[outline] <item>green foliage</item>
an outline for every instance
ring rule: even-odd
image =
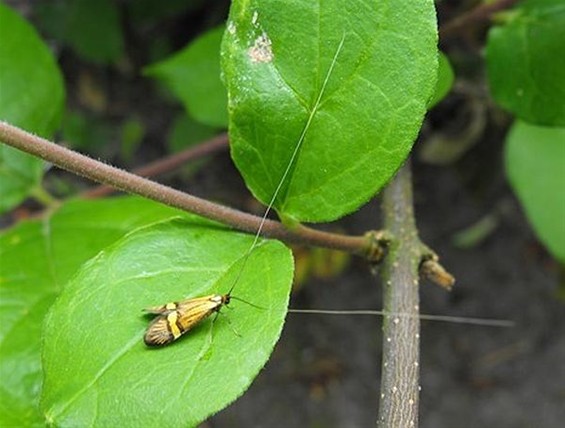
[[[520,3],[519,7],[511,14],[505,15],[506,21],[503,25],[490,30],[486,52],[488,74],[491,91],[495,99],[501,106],[515,114],[519,118],[531,123],[549,126],[565,126],[565,5],[562,0],[529,0]]]
[[[281,217],[310,222],[333,220],[353,211],[375,194],[393,175],[410,151],[435,85],[437,69],[437,42],[435,13],[433,1],[394,0],[346,5],[341,1],[334,0],[321,3],[271,0],[233,1],[222,50],[223,69],[228,92],[232,157],[254,195],[265,204],[270,201],[297,147],[298,152],[274,205]]]
[[[78,201],[67,203],[59,210],[39,220],[23,222],[0,235],[0,293],[2,297],[0,305],[0,384],[0,426],[22,426],[43,425],[43,418],[37,410],[42,371],[40,361],[40,338],[43,319],[50,306],[65,284],[82,264],[105,247],[118,239],[133,228],[159,220],[178,215],[178,211],[147,200],[129,197],[100,201]]]
[[[517,120],[507,138],[506,167],[510,181],[525,209],[527,215],[538,235],[556,258],[565,261],[565,200],[561,197],[565,167],[565,101],[565,5],[562,0],[525,0],[512,11],[501,15],[502,25],[490,30],[486,51],[488,76],[491,91],[496,101],[524,122]],[[543,126],[556,126],[553,130]]]
[[[179,220],[178,211],[135,197],[93,202],[73,201],[37,220],[23,222],[0,235],[0,426],[158,426],[193,426],[230,403],[245,391],[267,360],[281,332],[287,309],[294,265],[289,250],[277,241],[264,241],[246,258],[253,238],[191,215]],[[182,103],[187,113],[175,119],[167,138],[173,152],[210,136],[229,122],[232,155],[249,188],[266,205],[282,183],[274,207],[290,228],[303,221],[329,221],[350,213],[381,189],[408,155],[425,113],[447,94],[455,78],[446,56],[438,52],[433,1],[385,0],[379,2],[234,0],[225,35],[223,26],[204,33],[177,54],[146,68],[146,74],[163,82]],[[486,55],[493,97],[506,109],[528,121],[562,128],[544,128],[517,121],[508,137],[506,167],[512,184],[540,238],[557,258],[565,263],[565,204],[562,179],[565,168],[565,9],[561,0],[526,0],[490,32]],[[64,92],[62,78],[49,50],[25,21],[0,3],[0,118],[49,138],[57,128],[62,115]],[[205,0],[140,0],[133,2],[73,0],[61,2],[43,1],[35,11],[46,32],[96,64],[116,63],[123,55],[122,19],[151,33],[158,22],[202,6]],[[141,338],[151,320],[141,309],[183,299],[227,292],[237,282],[233,295],[263,307],[259,309],[234,299],[218,318],[210,317],[172,345],[162,349],[148,349]],[[43,162],[2,145],[0,149],[0,211],[12,208],[32,192],[39,193]],[[108,125],[75,112],[67,114],[62,137],[91,152],[111,133]],[[122,122],[120,139],[123,157],[128,157],[153,127],[135,116]],[[460,246],[476,244],[495,228],[497,217],[491,214],[458,236]],[[328,260],[315,250],[302,269],[328,275],[348,259]],[[150,41],[144,54],[162,56],[173,42],[164,31]],[[220,58],[227,88],[221,83]]]
[[[123,55],[123,38],[118,10],[115,2],[111,0],[69,0],[62,2],[42,2],[37,10],[42,23],[48,33],[70,46],[78,54],[85,59],[96,63],[105,64],[117,61]]]
[[[90,114],[84,114],[78,111],[69,111],[64,114],[62,125],[62,136],[64,141],[72,145],[75,149],[87,151],[91,153],[102,151],[102,147],[108,143],[112,134],[111,126],[106,122],[95,116]]]
[[[65,288],[46,320],[43,355],[45,377],[42,404],[48,422],[60,426],[123,426],[125,420],[131,426],[156,426],[166,420],[168,426],[193,426],[230,403],[246,389],[267,360],[280,334],[286,313],[293,271],[291,252],[277,241],[262,241],[251,254],[233,294],[264,308],[259,309],[235,300],[230,304],[234,311],[224,310],[215,323],[205,322],[168,347],[161,349],[149,349],[141,339],[149,322],[140,309],[186,298],[227,292],[238,278],[253,237],[213,226],[210,222],[173,220],[136,230],[89,261]]]
[[[434,107],[438,103],[445,98],[451,89],[454,79],[454,73],[450,63],[446,55],[439,51],[438,62],[438,76],[434,93],[431,99],[428,103],[428,110]]]
[[[0,119],[46,137],[50,137],[60,122],[64,101],[64,90],[62,77],[49,50],[41,40],[33,28],[15,12],[0,3]],[[41,160],[6,146],[0,144],[0,213],[14,207],[24,199],[38,186],[42,176],[43,164]]]
[[[507,138],[506,155],[506,167],[508,176],[513,187],[523,205],[527,215],[539,237],[556,258],[565,263],[565,198],[564,193],[565,175],[565,128],[555,128],[541,127],[517,121],[513,126]]]
[[[173,123],[168,139],[168,145],[171,151],[176,152],[187,148],[197,143],[199,143],[212,137],[217,133],[217,129],[203,124],[196,121],[186,114],[181,114],[176,117]]]
[[[204,124],[217,127],[227,127],[227,108],[226,91],[220,79],[220,54],[219,49],[224,27],[220,26],[203,34],[185,48],[171,57],[145,68],[145,74],[160,80],[181,100],[189,115]]]
[[[121,129],[121,146],[122,156],[127,159],[131,158],[134,151],[138,148],[142,141],[145,135],[145,128],[144,124],[140,119],[134,118],[130,118],[123,123]]]
[[[161,0],[137,0],[127,3],[128,13],[135,25],[149,25],[158,21],[180,14],[184,12],[202,7],[206,0],[168,0],[164,2]]]

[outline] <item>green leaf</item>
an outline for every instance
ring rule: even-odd
[[[62,76],[49,50],[31,26],[15,12],[0,2],[0,119],[48,138],[52,135],[60,122],[64,101],[64,89]],[[0,213],[12,208],[25,199],[40,182],[43,171],[43,161],[0,143]]]
[[[149,76],[157,78],[163,82],[183,104],[189,115],[195,119],[207,125],[226,128],[227,124],[227,105],[226,90],[220,79],[220,46],[224,25],[208,31],[199,37],[182,50],[171,57],[145,68],[144,73]]]
[[[565,43],[565,5],[562,0],[529,0],[521,3],[519,8],[509,15],[505,25],[493,28],[489,32],[486,54],[488,75],[491,91],[496,101],[519,118],[534,124],[552,126],[565,126]]]
[[[439,52],[438,59],[438,76],[435,89],[434,95],[428,103],[428,110],[432,109],[435,105],[445,98],[451,89],[454,79],[454,73],[450,63],[447,57],[443,52]]]
[[[113,63],[123,55],[123,38],[117,6],[112,0],[68,0],[64,2],[42,2],[38,8],[38,14],[40,21],[46,32],[67,44],[78,54],[89,61],[102,64]]]
[[[144,199],[127,197],[101,201],[76,201],[67,203],[59,210],[41,220],[23,222],[0,235],[0,338],[0,426],[32,426],[32,420],[44,427],[43,419],[37,408],[41,381],[40,344],[41,325],[48,309],[64,285],[84,261],[94,256],[103,248],[117,240],[133,228],[159,220],[178,215],[178,211]]]
[[[130,160],[135,150],[139,148],[146,132],[145,125],[141,119],[135,118],[129,118],[121,125],[121,153],[124,158]]]
[[[128,10],[128,17],[134,25],[138,28],[142,26],[151,26],[168,18],[183,16],[196,9],[202,8],[202,6],[207,0],[168,0],[164,2],[161,0],[136,0],[125,4]]]
[[[92,156],[92,153],[102,152],[103,148],[112,138],[112,128],[106,121],[94,115],[77,111],[67,111],[63,117],[62,128],[62,136],[64,140],[73,146],[73,148],[89,152]]]
[[[274,204],[281,217],[313,222],[332,220],[353,211],[375,194],[390,179],[409,153],[434,88],[437,75],[436,21],[433,1],[392,0],[351,4],[336,0],[321,2],[267,0],[233,1],[222,49],[223,70],[228,92],[232,157],[254,195],[267,205],[284,176],[284,182]],[[285,173],[296,149],[297,154],[285,178]]]
[[[506,168],[509,179],[525,210],[526,214],[533,226],[538,236],[556,258],[565,263],[565,195],[564,191],[565,153],[565,128],[550,128],[536,126],[518,121],[513,126],[507,138],[506,151]]]
[[[45,374],[42,404],[48,422],[60,426],[157,426],[165,421],[170,426],[193,426],[240,396],[266,362],[280,334],[287,308],[292,278],[292,258],[289,249],[277,241],[262,241],[250,254],[234,295],[264,308],[258,309],[235,299],[213,323],[214,315],[166,348],[148,348],[143,342],[143,334],[150,321],[140,310],[182,299],[228,292],[241,271],[253,237],[212,226],[208,223],[174,220],[136,230],[89,261],[65,289],[51,310],[45,324],[43,359]]]
[[[196,121],[186,114],[181,114],[176,117],[172,125],[172,129],[170,130],[167,143],[170,150],[174,152],[177,152],[204,141],[212,137],[218,133],[218,129],[208,126]]]

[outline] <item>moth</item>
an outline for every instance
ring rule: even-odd
[[[213,294],[201,297],[191,298],[177,302],[173,302],[158,306],[145,309],[146,313],[157,315],[148,327],[144,336],[144,341],[147,346],[154,347],[162,347],[170,344],[192,329],[215,312],[219,314],[222,307],[229,305],[232,299],[243,302],[259,309],[265,309],[247,301],[237,297],[231,296],[231,291],[226,294]],[[239,334],[234,330],[235,335]]]
[[[224,295],[216,294],[169,303],[159,306],[145,309],[146,313],[158,315],[148,327],[144,336],[144,341],[147,346],[154,347],[165,346],[173,342],[200,323],[214,312],[218,313],[223,306],[229,305],[231,298],[230,293]]]

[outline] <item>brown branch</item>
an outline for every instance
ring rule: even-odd
[[[229,147],[227,134],[223,133],[196,146],[190,147],[184,150],[141,167],[133,170],[132,173],[144,177],[152,177],[169,172],[181,166],[191,160],[196,159],[211,154]],[[112,187],[105,185],[100,185],[87,190],[81,193],[81,196],[85,198],[95,198],[105,196],[117,190]]]
[[[513,6],[519,1],[517,0],[499,0],[492,3],[481,3],[476,7],[465,13],[440,26],[439,31],[439,38],[440,42],[448,38],[453,36],[462,28],[480,21],[484,21],[490,18],[495,13]]]
[[[97,182],[103,183],[121,190],[148,198],[185,211],[197,214],[250,233],[254,233],[258,230],[261,218],[199,198],[108,165],[29,133],[0,120],[0,140],[13,147],[41,158],[59,167]],[[288,242],[337,249],[352,253],[364,255],[371,251],[371,240],[363,236],[350,236],[326,232],[302,226],[290,230],[278,221],[267,220],[264,225],[262,235]]]

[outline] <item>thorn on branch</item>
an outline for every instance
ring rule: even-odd
[[[424,277],[435,283],[450,292],[455,282],[455,278],[448,272],[444,268],[437,260],[437,255],[435,258],[431,258],[423,261],[421,264],[419,269],[421,277]]]

